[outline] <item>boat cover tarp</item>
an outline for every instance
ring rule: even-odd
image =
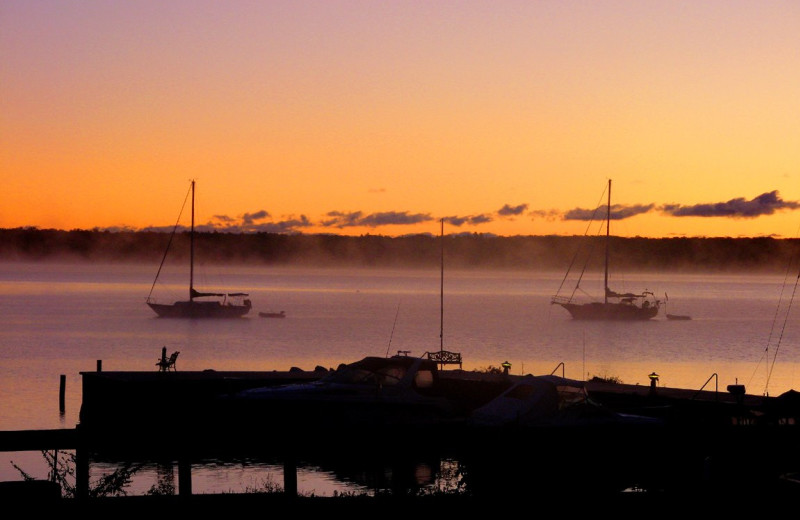
[[[645,294],[623,293],[618,293],[606,287],[606,294],[608,297],[621,298],[641,298],[645,297]]]
[[[472,425],[498,427],[515,425],[525,422],[552,415],[559,411],[559,395],[557,387],[553,382],[533,376],[526,376],[502,394],[483,406],[473,411],[469,419]]]
[[[191,289],[191,297],[195,298],[196,297],[209,297],[240,296],[248,296],[248,293],[218,293],[200,292],[194,289]]]

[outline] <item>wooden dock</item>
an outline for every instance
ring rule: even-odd
[[[219,422],[213,404],[219,396],[249,388],[312,381],[326,374],[324,369],[312,371],[216,372],[83,372],[83,398],[79,424],[70,429],[0,432],[0,451],[75,450],[78,500],[87,498],[89,467],[98,455],[105,460],[170,460],[178,466],[178,496],[192,496],[191,465],[202,458],[250,455],[277,456],[284,464],[284,496],[297,497],[297,464],[301,459],[322,454],[350,459],[411,458],[423,452],[470,461],[476,485],[487,497],[500,493],[500,479],[482,479],[475,475],[497,475],[518,470],[520,464],[549,468],[546,478],[568,478],[576,472],[594,471],[615,459],[625,471],[650,472],[685,482],[686,489],[694,489],[705,476],[707,462],[713,459],[719,472],[728,471],[724,484],[729,488],[775,485],[778,474],[800,469],[800,453],[797,449],[800,402],[794,393],[770,398],[750,395],[735,387],[732,391],[675,389],[594,381],[585,383],[590,398],[620,413],[647,414],[676,422],[677,427],[639,438],[626,438],[633,430],[587,431],[568,436],[542,431],[520,435],[501,433],[483,437],[460,426],[407,433],[388,442],[386,438],[342,444],[343,439],[323,438],[313,431],[303,435],[281,435],[281,425],[273,424],[268,416],[246,421],[247,426]],[[467,385],[488,400],[518,377],[501,374],[480,374],[448,369],[443,376]],[[546,486],[546,482],[533,478],[524,485]],[[505,460],[498,450],[514,455]],[[518,487],[507,492],[523,493]],[[592,458],[599,452],[604,458]]]

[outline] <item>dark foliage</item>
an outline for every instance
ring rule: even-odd
[[[204,232],[196,234],[196,254],[205,263],[222,263],[230,265],[254,265],[326,267],[434,268],[439,265],[442,245],[437,235],[416,235],[397,237],[374,235],[350,236],[260,233],[246,234]],[[611,263],[617,270],[667,272],[694,271],[783,273],[797,254],[798,240],[768,238],[632,238],[612,237]],[[94,230],[45,230],[34,228],[0,229],[0,261],[71,261],[159,263],[169,240],[169,234],[149,231],[133,232],[117,232]],[[444,244],[445,259],[450,269],[516,269],[563,272],[580,250],[585,250],[587,238],[578,236],[515,236],[507,237],[473,234],[446,236]],[[177,234],[171,246],[170,261],[187,262],[189,233]],[[596,252],[602,247],[602,237],[595,237],[593,246]],[[597,253],[592,268],[599,268],[603,256]]]

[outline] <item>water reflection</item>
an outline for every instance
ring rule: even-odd
[[[297,493],[302,496],[373,495],[385,493],[460,493],[465,491],[459,462],[453,459],[384,462],[386,461],[361,459],[348,462],[340,460],[338,464],[331,461],[300,461],[297,466]],[[203,494],[277,492],[284,492],[284,465],[278,461],[253,458],[236,460],[203,460],[194,462],[191,467],[192,488]],[[124,488],[127,495],[164,494],[179,494],[178,463],[161,461],[142,463],[136,470],[131,480]],[[121,469],[124,465],[107,461],[92,463],[90,480],[95,483]]]

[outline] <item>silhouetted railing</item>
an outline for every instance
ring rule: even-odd
[[[553,375],[557,371],[560,366],[562,370],[562,376],[560,377],[564,378],[565,376],[565,366],[564,362],[560,362],[553,370],[550,375]]]
[[[713,373],[709,378],[700,388],[697,392],[692,398],[693,400],[698,397],[708,383],[713,379],[715,380],[715,389],[714,391],[715,395],[715,400],[718,395],[718,373]]]

